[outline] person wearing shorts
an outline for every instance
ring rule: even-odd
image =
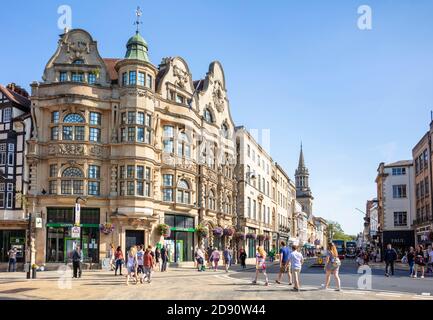
[[[280,254],[280,267],[278,276],[277,280],[274,281],[279,284],[280,284],[281,279],[284,274],[287,273],[289,282],[289,285],[292,285],[292,281],[291,266],[290,259],[289,259],[291,251],[284,241],[281,241],[281,248],[279,252]]]
[[[294,245],[293,245],[291,254],[290,255],[290,260],[292,268],[294,284],[294,286],[293,290],[299,292],[300,290],[300,274],[302,266],[304,259],[302,253],[298,251],[298,246]]]

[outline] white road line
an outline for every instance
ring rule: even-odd
[[[377,296],[395,297],[401,297],[401,295],[400,294],[390,293],[380,292],[382,293],[376,293]]]
[[[420,294],[423,296],[428,296],[432,295],[428,292],[424,292]]]

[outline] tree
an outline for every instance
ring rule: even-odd
[[[337,240],[352,241],[356,239],[356,236],[350,235],[345,234],[340,224],[337,222],[329,220],[328,222],[327,220],[328,225],[327,230],[327,237],[330,241],[333,240]]]

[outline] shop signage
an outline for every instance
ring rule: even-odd
[[[79,203],[76,203],[75,206],[75,225],[79,225],[80,223],[80,212],[81,208]]]
[[[38,217],[40,218],[35,218],[35,227],[39,229],[42,228],[42,218]]]
[[[190,232],[194,232],[197,230],[194,228],[185,228],[177,227],[173,227],[169,229],[172,231],[179,231]]]
[[[76,226],[75,226],[71,228],[71,237],[74,238],[80,238],[81,230],[81,228]]]
[[[47,223],[47,227],[59,228],[64,227],[72,227],[75,225],[71,223]],[[95,228],[99,228],[99,224],[79,224],[78,227],[86,227]]]

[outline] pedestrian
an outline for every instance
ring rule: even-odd
[[[406,259],[409,266],[409,270],[410,272],[409,276],[412,278],[414,277],[414,273],[415,255],[415,251],[413,247],[411,247],[410,246],[409,251],[406,255]]]
[[[218,249],[219,248],[215,248],[211,255],[210,259],[212,262],[214,266],[214,271],[217,271],[218,265],[220,258],[220,253]]]
[[[81,265],[82,253],[79,245],[76,245],[75,248],[72,253],[73,272],[73,278],[76,278],[80,277],[81,279]]]
[[[363,264],[365,265],[369,265],[369,259],[370,261],[369,256],[369,255],[367,251],[365,251],[363,257]]]
[[[109,263],[110,267],[110,271],[114,271],[115,269],[115,251],[113,243],[111,243],[110,246],[108,253]]]
[[[12,272],[16,272],[16,261],[17,251],[16,247],[12,246],[11,247],[11,248],[8,252],[8,256],[9,260],[8,263],[8,272],[11,272],[11,266],[12,268]]]
[[[127,270],[126,285],[129,285],[129,280],[131,277],[134,278],[136,284],[138,283],[137,272],[137,248],[136,246],[132,246],[129,251],[127,257]]]
[[[433,252],[432,247],[433,246],[429,245],[426,253],[427,267],[427,273],[433,273]]]
[[[159,247],[156,247],[155,252],[155,270],[160,270],[160,266],[161,252]]]
[[[394,264],[397,259],[397,253],[395,249],[394,248],[393,249],[391,244],[389,244],[388,243],[387,248],[384,253],[384,258],[386,266],[385,269],[385,276],[389,277],[389,267],[391,270],[391,275],[394,275]]]
[[[239,259],[241,263],[242,268],[245,269],[246,269],[246,260],[247,256],[246,252],[244,248],[241,248],[240,251],[239,255]]]
[[[419,278],[424,278],[425,264],[425,260],[423,247],[422,245],[418,245],[415,254],[415,273],[414,278],[417,278],[418,270],[419,267],[421,270],[421,277]]]
[[[208,247],[207,250],[208,259],[207,261],[209,270],[210,269],[212,268],[212,260],[211,260],[213,249],[212,247]]]
[[[120,274],[122,277],[122,266],[124,262],[124,256],[120,246],[118,246],[115,252],[115,276],[117,276],[117,272],[120,268]]]
[[[275,246],[272,246],[272,248],[269,252],[269,260],[272,264],[274,262],[275,258],[275,252],[276,254]]]
[[[229,246],[228,248],[227,246],[226,249],[223,251],[223,255],[225,270],[227,274],[229,270],[230,265],[231,266],[232,257]]]
[[[205,265],[204,267],[205,261],[205,255],[203,251],[205,251],[200,247],[198,247],[196,252],[197,270],[200,272],[205,271]]]
[[[162,264],[161,265],[161,272],[165,272],[167,267],[168,255],[166,246],[164,245],[161,249],[161,260]]]
[[[337,285],[337,287],[336,291],[341,291],[341,282],[339,276],[339,270],[341,263],[340,259],[339,258],[337,249],[334,243],[329,243],[328,245],[328,249],[326,257],[325,268],[326,275],[324,288],[325,290],[329,289],[331,274],[334,276],[335,281]]]
[[[294,284],[293,292],[294,291],[300,292],[300,274],[302,266],[304,259],[302,254],[299,250],[299,247],[295,245],[292,246],[292,251],[290,254],[290,262],[293,274]]]
[[[151,249],[148,247],[145,252],[144,255],[144,271],[143,276],[140,280],[142,284],[145,280],[147,277],[147,282],[150,283],[151,283],[151,276],[154,265],[154,259],[151,253],[152,253]]]
[[[287,273],[289,282],[289,285],[292,285],[292,273],[290,259],[291,249],[286,245],[285,241],[281,241],[281,247],[279,252],[280,258],[279,274],[278,275],[277,280],[275,280],[276,283],[281,284],[281,279],[283,275],[283,274]]]
[[[139,245],[141,246],[138,246],[137,257],[137,278],[140,273],[144,274],[144,255],[145,253],[143,249],[143,246]]]
[[[266,271],[266,252],[261,245],[257,248],[256,255],[256,271],[255,278],[252,283],[257,285],[257,281],[259,273],[262,272],[265,277],[265,286],[269,285],[268,277]]]

